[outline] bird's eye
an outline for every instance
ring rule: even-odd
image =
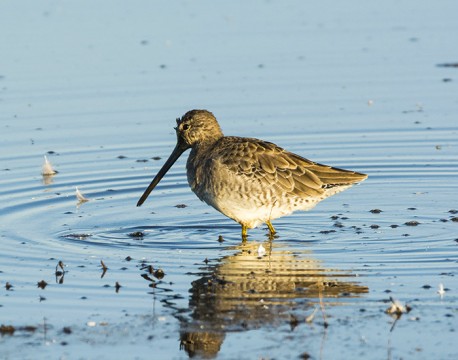
[[[182,130],[183,128],[183,130],[187,130],[191,127],[190,126],[189,124],[183,124]]]

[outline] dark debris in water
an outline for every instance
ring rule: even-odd
[[[177,208],[185,208],[188,206],[185,204],[178,204],[174,206]]]
[[[372,213],[375,214],[379,214],[383,211],[379,209],[373,209],[369,211]]]
[[[101,263],[102,271],[101,277],[102,279],[105,275],[108,269],[108,268],[103,261],[102,259],[100,262]]]
[[[46,281],[42,280],[37,283],[37,287],[41,289],[45,289],[48,284]]]
[[[0,325],[0,333],[2,336],[7,335],[13,335],[16,330],[16,328],[14,326],[10,325],[2,325],[4,324]]]
[[[438,67],[457,68],[458,68],[458,62],[454,62],[456,63],[445,63],[437,64]]]
[[[319,234],[327,234],[334,233],[337,231],[335,230],[323,230],[319,232],[321,233]]]
[[[158,269],[153,272],[153,276],[160,280],[163,278],[164,278],[165,274],[163,270],[162,269]]]
[[[144,232],[140,231],[134,231],[136,232],[129,233],[128,236],[135,239],[143,239],[145,235]]]
[[[420,223],[418,221],[412,220],[413,221],[409,221],[404,224],[407,226],[418,226]]]
[[[63,235],[62,237],[69,239],[84,240],[88,238],[94,236],[91,234],[77,233],[73,233],[71,234]]]
[[[310,359],[312,358],[310,354],[306,352],[303,352],[305,353],[301,353],[299,356],[299,359],[306,360]]]
[[[6,325],[2,324],[1,326],[0,324],[0,334],[1,336],[8,335],[13,336],[16,331],[21,332],[19,331],[30,332],[34,332],[38,329],[37,328],[36,326],[24,326],[16,327],[12,325]]]

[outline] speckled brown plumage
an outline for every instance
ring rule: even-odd
[[[140,199],[137,205],[141,205],[167,171],[184,151],[192,148],[187,163],[187,173],[189,185],[199,198],[219,211],[242,225],[242,235],[246,237],[246,229],[255,227],[262,223],[266,223],[271,233],[275,232],[270,220],[289,214],[296,210],[309,210],[322,200],[366,179],[367,175],[316,163],[285,150],[272,143],[257,139],[229,136],[224,136],[213,114],[205,110],[193,110],[186,113],[181,119],[177,119],[177,145],[169,158]]]

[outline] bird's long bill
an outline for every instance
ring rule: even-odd
[[[166,162],[163,166],[159,171],[150,184],[138,201],[136,206],[141,206],[156,186],[167,172],[177,160],[186,149],[178,143]]]

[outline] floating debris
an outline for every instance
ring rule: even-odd
[[[101,278],[103,278],[106,273],[108,269],[108,268],[104,263],[102,259],[101,262],[100,260],[101,265],[103,272],[102,270]]]
[[[292,331],[299,325],[299,321],[295,315],[294,314],[290,314],[290,322],[289,320],[291,331]]]
[[[327,235],[326,234],[334,233],[337,231],[335,230],[323,230],[319,232],[321,233],[319,234],[323,234]]]
[[[84,196],[80,191],[77,186],[76,189],[76,196],[79,204],[89,201],[89,199]]]
[[[262,244],[260,244],[257,250],[258,255],[258,259],[259,258],[263,257],[266,253],[266,249],[264,248]]]
[[[65,266],[63,262],[61,261],[60,260],[56,266],[55,275],[58,276],[63,275],[65,273],[64,266]],[[59,267],[62,271],[58,270]]]
[[[143,270],[147,270],[149,274],[153,274],[154,270],[154,267],[151,265],[147,265],[145,264],[139,269]]]
[[[411,308],[408,304],[404,305],[401,301],[393,299],[394,298],[390,297],[391,305],[387,310],[386,308],[386,313],[388,314],[397,316],[399,318],[402,314],[410,312]]]
[[[441,64],[437,64],[438,67],[458,67],[458,63],[443,63]]]
[[[94,236],[91,234],[77,233],[74,233],[70,234],[64,235],[61,237],[69,239],[84,240],[88,238]]]
[[[11,283],[7,282],[6,281],[5,288],[7,291],[13,288],[13,285]]]
[[[140,231],[134,231],[136,232],[129,233],[128,236],[135,239],[140,239],[140,240],[144,238],[144,232]]]
[[[1,336],[6,335],[12,335],[17,331],[34,332],[38,329],[36,328],[38,327],[29,325],[27,326],[16,327],[12,325],[2,325],[4,324],[0,325],[0,334]]]
[[[394,318],[394,321],[391,327],[390,331],[391,333],[394,329],[397,322],[401,317],[404,313],[408,313],[412,310],[410,306],[406,304],[404,305],[401,301],[393,299],[394,298],[390,297],[391,305],[385,312]]]
[[[446,289],[445,291],[443,284],[441,283],[440,282],[439,287],[437,293],[440,295],[441,299],[444,297]]]
[[[116,282],[115,285],[115,290],[117,294],[122,286],[118,283],[120,282]]]
[[[185,204],[178,204],[174,206],[177,208],[185,208],[188,206]]]
[[[154,277],[160,280],[163,278],[164,278],[165,274],[163,270],[162,269],[158,269],[154,271],[153,274]]]
[[[404,224],[404,225],[409,226],[418,226],[420,223],[418,221],[412,220],[414,221],[409,221]]]
[[[101,262],[102,269],[106,271],[108,268],[104,263],[102,259],[100,262]]]
[[[38,282],[37,285],[38,288],[45,289],[48,284],[46,281],[42,280]]]
[[[306,317],[305,322],[311,324],[313,321],[316,313],[318,309],[318,307],[315,307],[313,311],[310,315]]]
[[[52,176],[58,173],[53,167],[51,163],[49,161],[46,155],[44,157],[44,163],[42,167],[42,175],[45,176]]]
[[[0,327],[0,335],[4,336],[5,335],[13,335],[16,330],[16,328],[14,326],[10,325],[3,325],[3,323]]]
[[[60,260],[56,266],[55,272],[56,282],[56,283],[61,284],[63,284],[66,271],[64,269],[65,264],[61,261]],[[60,271],[59,269],[60,267]]]
[[[380,209],[371,209],[370,212],[374,214],[379,214],[383,211]]]
[[[149,281],[154,282],[154,278],[153,280],[148,274],[141,274],[140,276],[146,280]]]

